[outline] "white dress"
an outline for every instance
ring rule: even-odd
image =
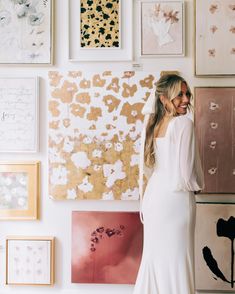
[[[141,207],[144,225],[144,243],[142,259],[137,278],[133,294],[195,294],[194,281],[194,241],[195,211],[196,205],[193,191],[201,190],[203,187],[203,175],[199,157],[195,142],[193,123],[187,116],[177,116],[172,119],[169,124],[164,138],[155,138],[155,152],[156,166],[153,170],[148,182]]]

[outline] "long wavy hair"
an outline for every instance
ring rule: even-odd
[[[151,168],[155,165],[154,146],[154,130],[158,125],[165,115],[172,116],[177,116],[177,113],[174,104],[171,102],[172,106],[171,109],[166,109],[160,99],[162,95],[170,101],[171,101],[181,92],[181,87],[182,83],[185,83],[187,87],[187,91],[192,95],[191,91],[186,81],[182,77],[175,74],[166,74],[161,77],[155,84],[156,88],[155,95],[155,113],[151,114],[148,121],[146,129],[146,135],[144,153],[144,161],[146,166]],[[188,109],[191,109],[191,105],[189,102]]]

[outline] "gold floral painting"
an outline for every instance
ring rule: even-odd
[[[80,0],[80,46],[83,48],[107,48],[112,47],[116,48],[120,47],[120,12],[121,14],[120,5],[120,0],[114,0],[110,1],[104,0],[97,1],[89,0]]]
[[[140,135],[143,125],[143,116],[141,111],[145,102],[153,89],[154,75],[150,73],[138,72],[114,72],[108,71],[100,73],[85,73],[77,71],[63,73],[52,70],[49,74],[51,96],[49,102],[49,195],[56,200],[69,199],[137,200],[139,196],[137,183],[140,140]]]

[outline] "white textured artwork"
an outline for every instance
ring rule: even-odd
[[[36,152],[38,147],[37,136],[37,126],[38,114],[37,116],[38,107],[37,78],[0,78],[0,142],[1,140],[0,148],[0,152]]]
[[[8,240],[8,250],[7,255],[8,259],[7,261],[8,265],[7,270],[7,284],[50,284],[51,280],[51,240]]]
[[[141,4],[141,55],[183,55],[184,51],[183,38],[184,31],[183,26],[183,1],[148,1],[142,0],[140,6]]]
[[[143,122],[142,107],[153,89],[153,84],[156,74],[132,72],[121,72],[115,73],[108,71],[101,73],[83,73],[78,71],[66,73],[52,71],[49,74],[51,90],[51,97],[49,103],[49,195],[55,199],[95,199],[112,200],[116,199],[129,200],[138,200],[138,161],[140,138]]]
[[[23,172],[0,172],[0,210],[6,209],[10,209],[24,210],[28,208],[28,174]]]
[[[196,75],[235,75],[235,46],[234,42],[235,34],[235,0],[196,0],[196,23],[195,27],[196,31],[196,37],[195,41],[196,47]]]
[[[51,0],[0,0],[0,63],[44,63],[46,64],[51,63],[51,50],[52,44],[51,27],[52,23],[51,16],[52,4]]]

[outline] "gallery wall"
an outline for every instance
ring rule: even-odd
[[[133,285],[91,284],[71,284],[71,233],[72,211],[138,211],[139,201],[123,201],[81,200],[77,201],[55,200],[49,198],[48,187],[48,102],[51,96],[48,75],[48,71],[80,71],[86,73],[94,73],[108,71],[120,72],[136,69],[142,72],[157,74],[162,71],[178,71],[188,81],[192,88],[200,86],[234,86],[235,77],[195,77],[194,72],[194,5],[193,0],[185,1],[185,56],[179,57],[158,57],[140,58],[139,53],[140,32],[139,11],[139,1],[133,0],[133,61],[87,61],[73,62],[69,61],[69,37],[68,0],[55,0],[54,11],[54,64],[50,66],[24,65],[0,65],[0,77],[39,77],[39,137],[40,143],[39,152],[30,154],[0,153],[0,161],[26,161],[39,160],[41,164],[41,187],[39,213],[39,220],[0,221],[0,294],[11,293],[59,293],[70,294],[74,293],[89,294],[93,293],[102,294],[111,293],[116,294],[120,293],[131,294],[133,290]],[[11,235],[32,236],[55,236],[55,284],[51,286],[5,286],[5,237]],[[208,202],[235,202],[235,194],[197,195],[197,201]],[[131,13],[128,7],[124,12],[123,17],[128,18]],[[124,30],[122,34],[129,33]],[[128,38],[132,38],[131,34]]]

